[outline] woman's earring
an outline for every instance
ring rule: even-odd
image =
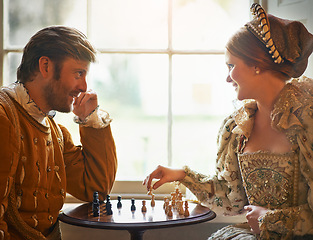
[[[258,70],[255,71],[256,74],[260,74],[260,71]]]

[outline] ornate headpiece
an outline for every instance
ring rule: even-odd
[[[249,22],[245,25],[256,37],[262,41],[269,50],[269,52],[272,56],[274,62],[279,64],[285,61],[283,59],[276,47],[271,35],[270,28],[271,30],[269,20],[267,14],[263,8],[257,3],[253,3],[250,10],[254,16],[254,21]]]

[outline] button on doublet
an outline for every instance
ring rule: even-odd
[[[22,162],[25,163],[27,159],[27,157],[26,156],[22,156],[21,159]]]

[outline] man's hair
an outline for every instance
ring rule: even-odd
[[[51,26],[38,31],[28,42],[24,49],[21,63],[17,70],[17,80],[22,83],[33,80],[33,78],[39,70],[39,59],[43,56],[48,57],[55,65],[55,76],[57,80],[60,74],[60,70],[64,60],[69,57],[80,60],[91,62],[95,62],[96,58],[96,51],[87,39],[85,35],[76,29],[62,26]]]

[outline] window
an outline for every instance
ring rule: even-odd
[[[3,0],[3,24],[2,33],[4,37],[2,43],[3,57],[1,67],[3,74],[2,84],[8,84],[15,81],[16,69],[20,61],[23,47],[31,36],[40,29],[49,25],[65,25],[75,27],[85,33],[98,50],[98,61],[91,66],[88,81],[89,87],[97,91],[101,108],[107,110],[113,119],[112,129],[116,142],[119,164],[117,180],[141,180],[159,164],[179,167],[186,165],[202,172],[213,173],[216,153],[216,138],[222,119],[233,111],[232,101],[236,97],[232,86],[226,83],[227,69],[224,60],[224,45],[231,34],[249,20],[249,0],[89,0],[32,0],[31,4],[23,0]],[[56,118],[72,132],[76,143],[79,143],[78,127],[65,115],[58,113]]]

